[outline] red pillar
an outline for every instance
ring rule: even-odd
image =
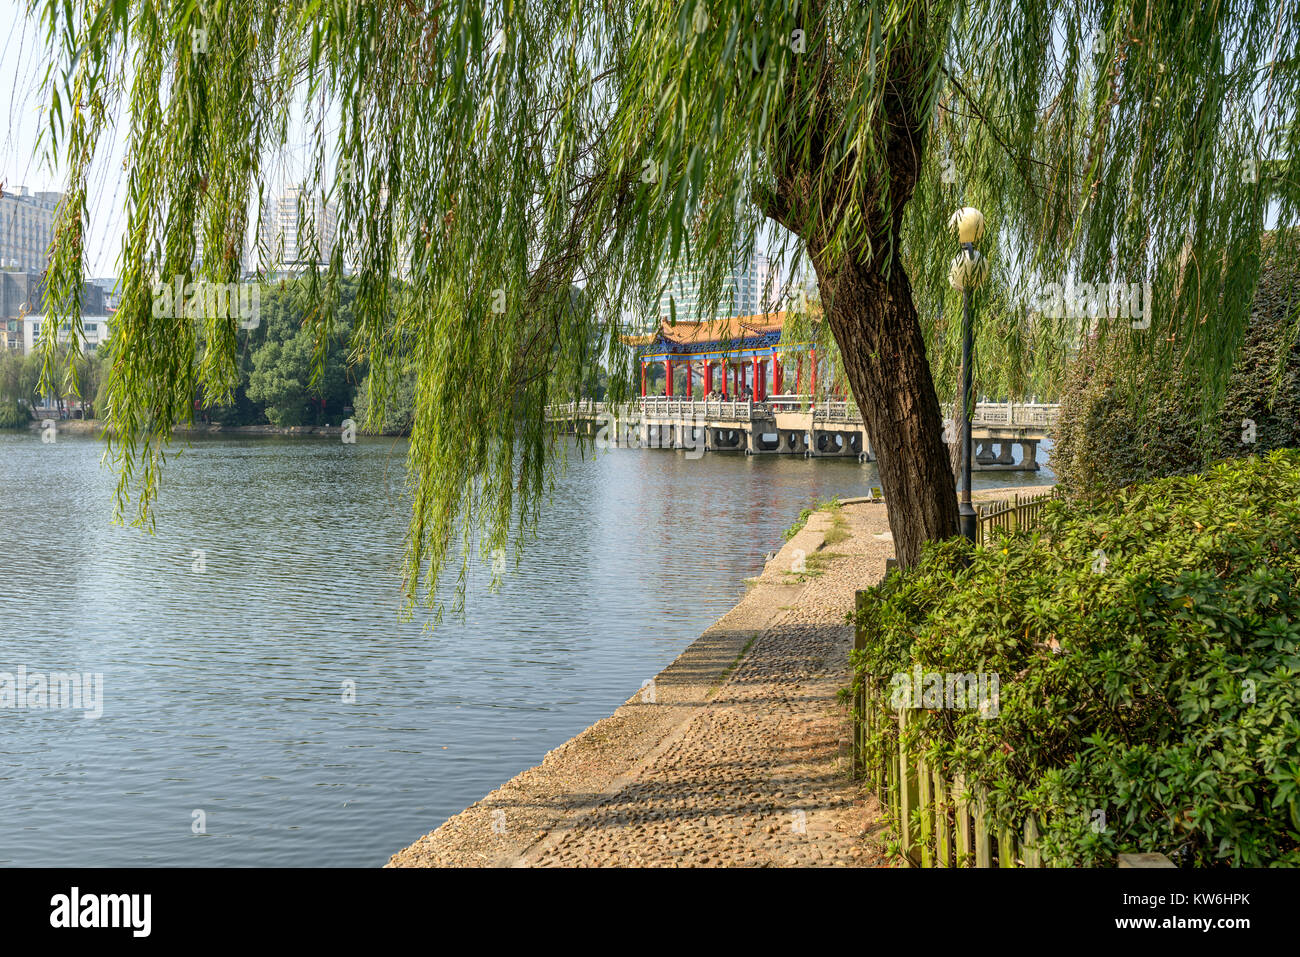
[[[810,392],[813,402],[816,402],[817,380],[817,361],[815,348],[810,350]]]
[[[688,399],[693,397],[693,375],[692,362],[687,359],[685,363],[686,375],[686,395]]]
[[[774,348],[771,360],[772,365],[771,372],[771,390],[772,394],[777,395],[781,394],[781,384],[780,380],[781,376],[779,359]]]
[[[665,359],[666,375],[666,384],[665,395],[671,397],[673,394],[673,364],[671,359]]]
[[[758,400],[759,396],[759,389],[761,381],[759,371],[759,360],[756,355],[752,357],[752,370],[751,395],[754,400]]]
[[[713,367],[712,360],[706,358],[704,369],[704,386],[706,398],[711,395],[713,388]]]
[[[733,394],[737,397],[741,394],[741,363],[737,362],[733,367]]]
[[[641,397],[646,397],[646,364],[645,360],[641,360]]]

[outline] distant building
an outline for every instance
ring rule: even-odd
[[[0,318],[19,318],[25,315],[44,311],[44,272],[10,271],[0,271]],[[107,304],[107,298],[102,287],[91,281],[83,284],[80,299],[81,313],[86,314],[104,314],[112,310]]]
[[[0,271],[0,346],[6,349],[22,351],[22,329],[20,318],[32,311],[32,301],[35,297],[39,303],[38,292],[40,288],[41,274],[24,271]]]
[[[760,315],[777,309],[774,276],[766,256],[756,254],[749,262],[737,264],[725,281],[720,302],[714,315],[704,315],[701,300],[701,274],[698,270],[678,271],[667,277],[668,281],[660,300],[659,318],[667,320],[675,312],[677,321],[695,322],[708,321],[720,317]]]
[[[206,247],[201,224],[196,223],[195,234],[195,251],[192,263],[192,272],[197,276],[202,265]],[[241,248],[238,257],[238,264],[239,274],[242,276],[254,271],[249,268],[250,254],[249,250]],[[101,280],[93,280],[97,283]]]
[[[85,338],[85,351],[92,351],[110,338],[110,327],[111,315],[86,315],[82,316],[82,326]],[[29,354],[39,340],[45,317],[41,315],[34,315],[18,320],[20,327],[21,351]],[[71,324],[65,322],[60,334],[60,342],[68,342],[71,332]]]
[[[28,352],[33,341],[30,332],[31,323],[38,323],[44,310],[44,274],[37,271],[0,271],[0,348]],[[92,349],[107,337],[103,321],[113,310],[107,305],[104,291],[98,284],[86,283],[82,289],[81,312],[87,325],[87,345]],[[90,323],[103,328],[89,329]]]
[[[106,277],[104,278],[96,278],[88,280],[88,284],[102,290],[103,296],[102,311],[110,313],[116,311],[120,304],[122,296],[118,283],[117,277]]]
[[[0,200],[0,269],[15,269],[43,273],[47,267],[48,251],[53,238],[55,216],[64,194],[57,192],[41,192],[31,193],[24,187],[17,187],[13,194],[7,188]]]
[[[44,273],[31,271],[3,270],[0,273],[0,318],[9,319],[16,319],[21,316],[41,309],[42,281]]]
[[[333,203],[325,203],[319,195],[310,195],[302,188],[292,187],[271,201],[263,211],[259,241],[263,270],[276,269],[291,273],[313,263],[323,265],[328,263],[337,240],[337,210]]]

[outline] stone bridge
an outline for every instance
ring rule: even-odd
[[[750,454],[793,454],[808,457],[855,457],[864,462],[874,459],[865,425],[856,404],[845,400],[825,400],[809,406],[807,396],[774,395],[762,401],[665,397],[643,397],[619,407],[589,400],[547,406],[547,418],[561,431],[588,435],[611,445],[707,451],[732,451]],[[973,416],[974,470],[1038,470],[1037,451],[1038,443],[1050,436],[1059,409],[1055,404],[1004,402],[978,402]],[[1016,445],[1022,448],[1019,460],[1013,454]]]

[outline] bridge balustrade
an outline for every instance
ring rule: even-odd
[[[770,417],[773,413],[806,411],[810,407],[809,396],[791,395],[772,395],[766,401],[705,399],[701,400],[661,396],[646,396],[636,400],[642,414],[651,416],[741,420]],[[973,423],[976,427],[1053,428],[1059,416],[1059,405],[1045,403],[979,402],[974,407]],[[851,400],[824,400],[812,406],[812,421],[859,424],[863,422],[860,410]],[[568,419],[609,413],[613,407],[604,402],[585,399],[548,405],[546,414],[549,419]],[[630,410],[625,407],[616,411],[625,416]]]

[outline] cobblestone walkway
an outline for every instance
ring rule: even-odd
[[[779,614],[730,677],[664,752],[635,771],[634,779],[525,858],[530,865],[624,865],[647,866],[696,865],[848,865],[873,863],[875,854],[863,837],[876,815],[848,775],[843,748],[847,731],[843,710],[835,704],[837,690],[845,684],[852,631],[841,620],[852,604],[853,588],[817,578],[806,587],[796,608]]]
[[[855,590],[879,578],[892,546],[881,534],[887,528],[882,506],[848,505],[834,544],[825,544],[831,518],[821,512],[771,561],[745,600],[697,643],[713,653],[692,663],[690,650],[656,679],[652,700],[640,695],[530,770],[393,858],[391,865],[489,864],[523,866],[876,866],[886,863],[878,839],[880,817],[877,802],[847,775],[849,720],[836,695],[848,682],[852,630],[846,621]],[[805,555],[809,571],[792,573]]]

